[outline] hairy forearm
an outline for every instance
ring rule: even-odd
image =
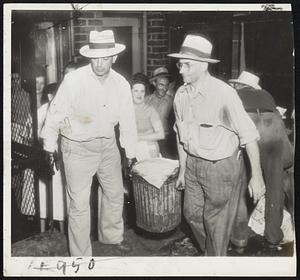
[[[262,169],[261,171],[260,157],[259,148],[256,140],[245,145],[246,149],[249,159],[251,167],[252,177],[261,176],[262,176]]]
[[[178,138],[178,134],[176,137],[177,141],[177,147],[179,158],[180,173],[183,174],[185,173],[186,166],[187,154],[183,148],[183,147],[180,143]]]

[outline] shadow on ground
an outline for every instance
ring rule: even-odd
[[[135,212],[134,205],[127,202],[124,213],[125,226],[124,239],[132,246],[132,251],[126,254],[126,256],[199,256],[203,255],[197,246],[189,227],[183,218],[179,227],[170,232],[164,233],[152,233],[146,232],[138,228],[135,224]],[[68,256],[68,247],[66,235],[58,231],[56,226],[53,232],[49,231],[39,234],[37,221],[32,219],[27,218],[16,211],[12,211],[12,244],[11,248],[12,256],[17,257],[33,256],[37,257],[46,256]],[[294,252],[294,242],[283,244],[281,250],[269,249],[263,237],[255,234],[249,227],[249,238],[248,245],[243,253],[237,253],[231,246],[228,251],[228,255],[233,257],[252,256],[258,257],[271,256],[293,256]],[[97,221],[96,216],[97,210],[93,210],[91,214],[92,221],[91,236],[93,251],[93,256],[125,256],[121,252],[116,249],[115,246],[102,244],[97,241]],[[93,205],[97,205],[97,202],[92,201],[92,205],[91,209],[97,209]]]
[[[127,242],[131,245],[132,251],[125,254],[120,252],[112,245],[106,245],[96,241],[92,241],[93,253],[94,256],[201,256],[201,252],[196,247],[194,241],[179,228],[176,230],[161,236],[153,234],[146,233],[140,230],[136,230],[126,227],[124,237]],[[46,256],[68,256],[68,251],[67,240],[67,236],[55,230],[52,233],[48,231],[44,233],[38,234],[12,244],[12,256],[33,256],[37,257]],[[263,237],[253,234],[249,239],[248,246],[242,254],[239,254],[232,249],[229,249],[228,256],[257,256],[293,256],[293,242],[282,245],[282,249],[278,251],[269,249],[264,241]]]

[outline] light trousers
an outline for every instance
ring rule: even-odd
[[[68,227],[69,247],[71,256],[92,256],[92,249],[90,237],[91,226],[90,215],[90,197],[92,181],[94,174],[96,173],[100,186],[98,191],[99,195],[99,208],[98,237],[100,242],[108,244],[116,244],[123,240],[124,227],[122,215],[124,196],[124,192],[122,179],[120,154],[116,144],[115,138],[101,138],[86,142],[76,142],[62,137],[61,149],[63,154],[63,159],[67,185],[67,195],[69,196]]]

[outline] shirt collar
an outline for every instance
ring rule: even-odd
[[[97,76],[94,72],[92,68],[91,63],[89,63],[88,66],[88,73],[93,77],[99,81],[98,77]],[[105,82],[110,80],[111,78],[112,80],[112,71],[113,71],[111,68],[110,70],[107,77],[104,81]]]
[[[187,85],[191,88],[188,91],[188,92],[192,98],[196,98],[198,95],[199,94],[204,97],[206,97],[210,90],[210,86],[211,76],[208,71],[207,73],[206,71],[205,75],[201,81],[194,87],[191,85]]]

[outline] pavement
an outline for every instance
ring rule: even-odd
[[[112,245],[102,244],[96,240],[92,240],[93,255],[96,256],[202,256],[191,234],[186,233],[184,227],[179,227],[173,231],[165,234],[151,234],[137,228],[130,228],[126,225],[124,234],[124,238],[128,244],[132,246],[132,251],[126,254],[121,252]],[[68,251],[67,236],[56,229],[52,232],[49,230],[43,233],[38,233],[23,240],[18,241],[12,244],[12,256],[33,256],[37,257],[46,256],[68,256]],[[248,245],[243,253],[237,253],[233,248],[229,248],[228,256],[237,256],[241,257],[246,256],[293,256],[294,250],[294,246],[293,242],[282,245],[282,250],[272,250],[268,248],[262,236],[249,232],[250,236]]]
[[[124,215],[125,225],[124,238],[128,244],[132,246],[132,251],[124,255],[114,247],[116,246],[102,244],[97,241],[97,219],[92,214],[92,221],[91,236],[93,252],[93,256],[191,256],[199,256],[203,255],[197,246],[190,229],[183,219],[181,224],[177,228],[170,232],[164,233],[150,233],[138,228],[135,224],[135,213],[133,205],[129,204],[125,207]],[[59,232],[57,223],[53,233],[49,230],[40,234],[37,220],[30,219],[13,210],[12,215],[12,244],[11,248],[12,252],[12,256],[68,256],[68,247],[66,234]],[[256,234],[249,228],[248,237],[249,235],[248,245],[243,252],[236,252],[233,247],[229,246],[228,256],[237,256],[241,257],[246,256],[293,256],[294,252],[294,241],[283,245],[280,250],[269,249],[264,239],[264,237]]]

